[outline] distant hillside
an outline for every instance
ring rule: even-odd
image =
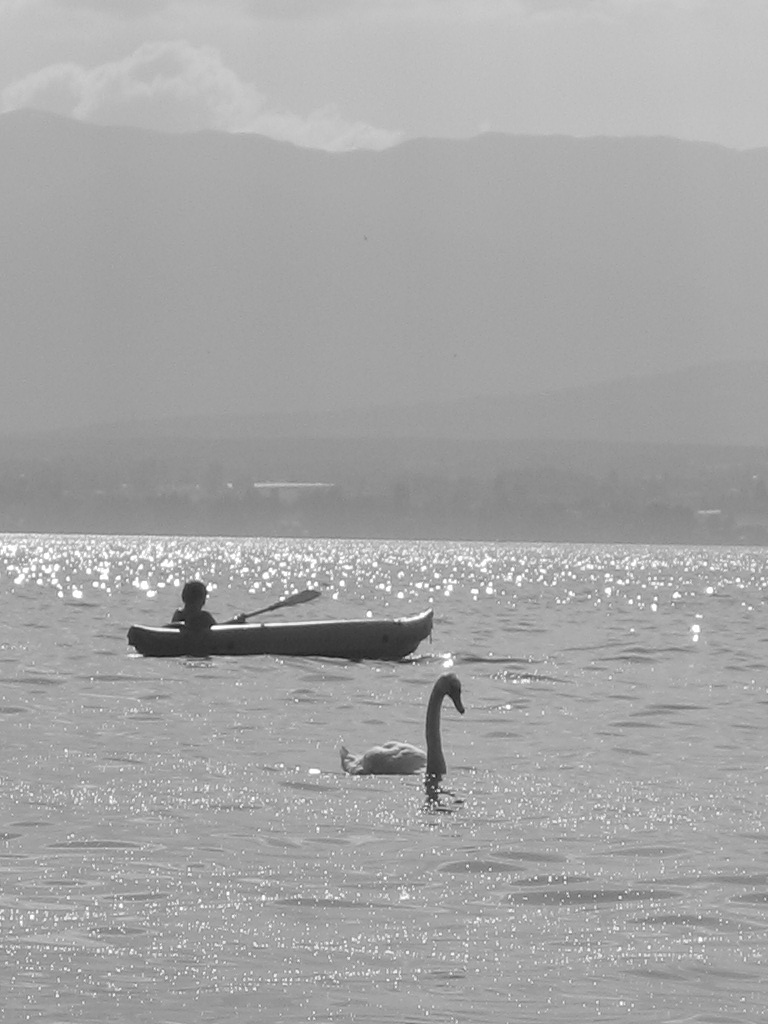
[[[584,395],[535,395],[720,362],[763,360],[768,316],[768,151],[741,152],[665,139],[581,139],[483,136],[467,141],[413,141],[383,152],[321,153],[251,136],[205,133],[176,136],[87,125],[28,112],[0,116],[0,330],[5,352],[0,384],[0,430],[34,430],[47,426],[194,416],[295,416],[344,409],[348,417],[377,406],[392,421],[391,406],[418,407],[402,419],[402,430],[449,425],[534,435],[591,431],[607,440],[621,431],[679,437],[698,419],[702,430],[754,437],[754,403],[741,385],[726,386],[707,410],[686,406],[686,377],[671,387],[678,419],[653,386],[643,399],[612,386]]]
[[[566,443],[594,442],[618,445],[675,445],[768,447],[768,361],[746,363],[726,362],[694,367],[672,373],[636,377],[530,395],[472,396],[459,401],[428,397],[415,404],[385,404],[380,397],[364,409],[342,408],[323,413],[301,408],[269,415],[198,415],[110,421],[72,434],[70,442],[110,440],[137,444],[166,443],[180,439],[225,443],[285,440],[314,445],[319,441],[361,441],[361,458],[365,458],[365,442],[402,442],[397,449],[405,451],[417,441],[445,441],[449,453],[458,441],[466,443],[468,453],[487,443],[516,444],[541,441]]]

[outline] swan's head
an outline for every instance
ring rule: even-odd
[[[457,676],[453,673],[447,673],[440,676],[436,685],[436,689],[445,696],[448,696],[452,701],[456,709],[460,714],[464,714],[465,710],[461,698],[461,683]]]

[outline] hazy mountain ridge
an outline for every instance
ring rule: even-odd
[[[196,415],[112,421],[64,433],[62,438],[82,442],[85,438],[118,440],[139,444],[157,441],[208,439],[218,443],[283,439],[337,441],[344,438],[377,443],[430,441],[463,442],[476,447],[488,443],[583,442],[638,446],[694,445],[768,447],[768,360],[764,362],[709,364],[667,374],[643,376],[529,395],[471,396],[459,402],[429,398],[417,404],[371,404],[364,409],[346,408],[321,413],[298,408],[282,414],[215,416]]]
[[[768,298],[763,283],[768,257],[768,151],[734,152],[719,147],[660,139],[580,139],[485,136],[462,142],[418,140],[378,153],[323,154],[256,137],[206,133],[178,136],[91,126],[23,112],[0,117],[1,334],[8,350],[0,390],[0,427],[14,430],[122,419],[326,412],[335,408],[413,407],[408,429],[430,430],[440,414],[456,421],[480,394],[487,396],[465,425],[488,416],[508,431],[510,403],[534,434],[566,421],[564,388],[701,364],[764,359]],[[618,401],[610,430],[629,420],[627,404]]]
[[[4,438],[0,460],[0,529],[25,532],[222,533],[235,535],[380,536],[439,538],[690,543],[768,543],[768,444],[742,442],[765,436],[766,364],[720,364],[665,376],[634,379],[499,403],[487,400],[314,413],[300,411],[274,417],[198,416],[125,422]],[[738,401],[727,400],[728,418],[717,415],[723,398],[736,393]],[[679,443],[662,440],[674,427]],[[319,482],[323,487],[294,486]]]

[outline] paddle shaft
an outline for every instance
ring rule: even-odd
[[[267,606],[244,615],[242,619],[248,619],[255,616],[266,613],[279,608],[287,607],[311,601],[322,595],[321,592],[316,590],[308,589],[296,593],[273,603]]]

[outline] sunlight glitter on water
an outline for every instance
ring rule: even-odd
[[[764,865],[767,781],[761,718],[768,696],[764,680],[765,554],[752,551],[230,539],[4,537],[0,549],[7,631],[0,696],[1,982],[18,1020],[40,1011],[55,1019],[136,1021],[265,1019],[387,1022],[409,1020],[591,1024],[595,1019],[759,1021],[768,1011],[768,874]],[[165,622],[185,578],[208,579],[214,615],[250,609],[307,586],[323,590],[322,598],[295,615],[340,617],[435,608],[435,636],[407,663],[334,663],[308,659],[141,660],[126,648],[125,631],[130,621]],[[420,778],[349,777],[340,771],[338,744],[343,737],[355,750],[392,735],[423,743],[425,694],[447,664],[461,676],[467,715],[443,717],[450,794],[431,804]]]
[[[212,588],[242,589],[249,594],[310,586],[344,588],[365,578],[368,587],[406,601],[413,589],[446,595],[459,588],[472,595],[508,597],[507,589],[498,582],[509,580],[514,598],[525,597],[518,592],[532,587],[554,589],[561,604],[587,597],[598,601],[598,594],[632,602],[681,600],[706,594],[712,598],[727,588],[749,589],[766,587],[765,567],[748,552],[741,554],[735,570],[733,558],[714,555],[701,566],[696,550],[669,549],[668,560],[614,549],[545,547],[538,546],[421,544],[404,547],[393,542],[378,545],[373,559],[368,542],[318,542],[245,541],[214,538],[128,538],[34,536],[4,540],[5,569],[17,587],[31,580],[63,590],[63,582],[71,589],[102,583],[111,594],[127,582],[154,595],[165,587],[178,587],[187,578],[194,576],[210,579]],[[701,586],[702,569],[716,580]],[[680,587],[682,573],[687,586]]]

